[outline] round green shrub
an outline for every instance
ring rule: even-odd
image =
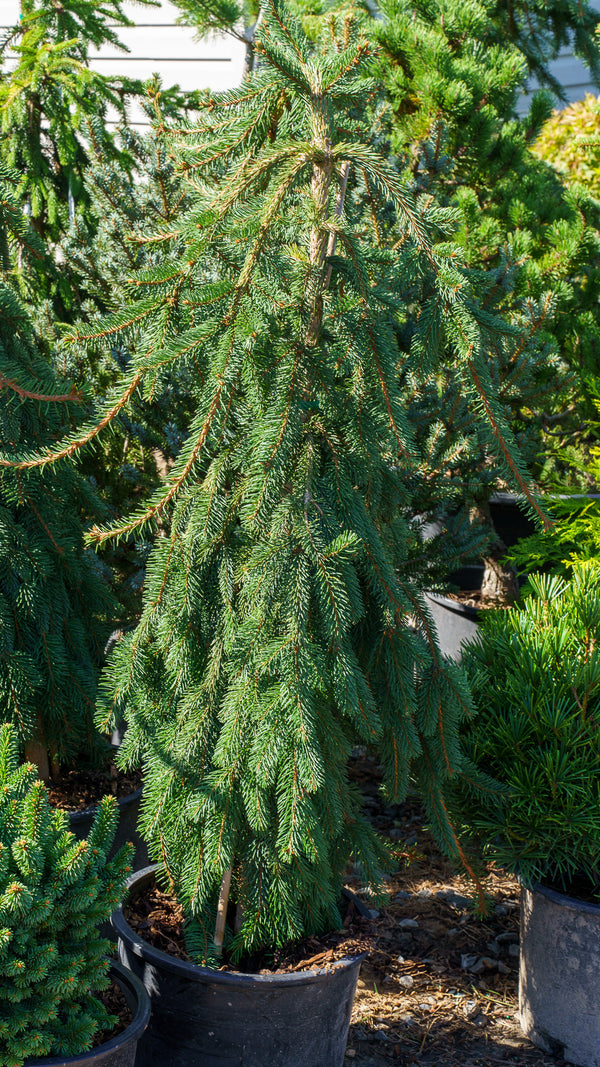
[[[584,99],[559,110],[555,110],[550,118],[544,125],[533,147],[534,154],[554,166],[565,178],[569,184],[577,182],[585,186],[593,196],[600,198],[600,139],[598,145],[583,144],[582,138],[600,138],[600,99],[591,94],[587,94]]]

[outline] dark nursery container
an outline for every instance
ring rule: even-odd
[[[600,979],[600,906],[568,896],[538,884],[531,889],[523,888],[521,898],[521,942],[519,988],[519,1010],[521,1026],[528,1038],[538,1046],[569,1063],[583,1067],[600,1067],[600,1014],[598,1010],[598,986]]]
[[[442,594],[427,591],[425,595],[430,613],[436,626],[439,648],[444,656],[460,661],[463,647],[476,638],[480,616],[480,609],[460,602]]]
[[[132,931],[119,907],[112,920],[118,939],[119,959],[142,980],[152,999],[152,1015],[150,1025],[138,1047],[136,1067],[232,1067],[342,1067],[344,1059],[353,1000],[362,956],[340,961],[323,970],[277,975],[252,975],[222,972],[179,960],[147,944]],[[155,868],[150,867],[133,876],[128,883],[129,892],[139,893],[153,881]]]
[[[134,1067],[138,1043],[149,1023],[151,1007],[149,997],[144,986],[137,977],[116,961],[111,961],[110,976],[119,986],[133,1014],[133,1019],[127,1028],[115,1037],[91,1050],[74,1057],[42,1058],[27,1061],[26,1067]]]
[[[119,813],[119,818],[113,846],[110,851],[109,857],[113,857],[125,843],[130,842],[134,844],[134,853],[131,860],[132,870],[139,870],[148,864],[148,856],[146,844],[140,836],[137,830],[137,824],[142,792],[142,787],[131,793],[118,799]],[[95,805],[87,809],[71,811],[69,815],[70,829],[78,839],[87,838],[92,826],[97,809]]]

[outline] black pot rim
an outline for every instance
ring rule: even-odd
[[[189,981],[215,983],[241,989],[258,984],[263,985],[296,986],[312,984],[321,981],[333,970],[340,970],[344,968],[358,967],[367,954],[363,953],[353,957],[347,957],[332,963],[325,968],[294,973],[269,975],[256,975],[237,972],[224,972],[211,968],[202,967],[194,963],[178,959],[144,941],[130,927],[123,914],[122,903],[111,917],[111,923],[117,935],[135,955],[156,966]],[[128,879],[126,884],[125,897],[133,887],[154,875],[159,866],[155,864],[133,873]]]
[[[70,824],[75,825],[85,821],[89,820],[90,816],[96,812],[98,808],[98,804],[94,804],[84,809],[76,809],[68,812]],[[135,791],[117,799],[119,809],[126,808],[138,800],[142,796],[143,786],[139,786]]]
[[[131,1023],[120,1033],[106,1042],[88,1051],[73,1057],[38,1058],[26,1061],[25,1067],[65,1067],[69,1065],[84,1067],[88,1064],[100,1065],[111,1053],[125,1045],[139,1040],[146,1029],[150,1020],[151,1006],[149,995],[140,979],[117,960],[110,959],[110,974],[121,984],[128,984],[137,998],[137,1006]]]
[[[480,618],[482,609],[456,601],[440,593],[433,592],[428,590],[426,594],[427,597],[447,610],[458,615],[463,615],[470,619],[476,621]]]
[[[508,491],[497,491],[490,496],[489,502],[493,504],[508,505],[518,505],[527,503],[527,496],[523,493],[516,493]],[[596,500],[600,500],[600,493],[589,493],[581,491],[581,492],[564,493],[550,492],[542,492],[540,496],[543,502],[555,500],[583,499]]]
[[[544,897],[550,901],[568,910],[593,914],[600,915],[600,903],[596,904],[586,901],[581,900],[545,886],[540,883],[536,883],[529,887],[525,886],[521,887],[532,894],[536,894]]]

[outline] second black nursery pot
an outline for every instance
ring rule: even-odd
[[[114,960],[111,961],[110,974],[121,990],[132,1013],[132,1020],[125,1030],[89,1051],[72,1057],[39,1058],[27,1061],[25,1067],[134,1067],[138,1043],[148,1024],[150,1016],[150,1002],[146,991],[137,977]]]
[[[214,970],[180,960],[154,948],[133,932],[119,907],[112,920],[118,939],[119,959],[142,980],[151,997],[152,1013],[150,1025],[138,1047],[136,1067],[304,1067],[342,1067],[346,1046],[353,1000],[362,956],[340,961],[323,970],[274,975],[252,975]],[[128,893],[138,894],[154,881],[154,867],[150,867],[130,877]]]
[[[441,594],[426,591],[425,596],[429,610],[435,624],[438,637],[438,646],[443,655],[460,662],[464,646],[474,640],[477,634],[481,614],[480,609],[457,601]]]
[[[134,852],[131,863],[134,870],[138,870],[146,866],[148,862],[147,846],[137,831],[137,823],[142,793],[141,787],[132,793],[118,799],[118,812],[119,816],[113,845],[109,855],[114,856],[125,842],[132,842],[134,846]],[[70,829],[78,839],[86,838],[89,834],[92,827],[97,810],[96,805],[86,809],[69,812]]]

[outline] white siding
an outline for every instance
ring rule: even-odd
[[[184,90],[209,88],[215,91],[233,88],[241,79],[245,47],[230,35],[216,35],[197,41],[191,27],[177,25],[176,20],[181,12],[168,0],[162,0],[159,7],[143,7],[133,3],[124,3],[123,9],[136,25],[131,28],[118,28],[118,37],[130,50],[127,54],[109,46],[90,52],[92,68],[110,76],[126,76],[145,80],[158,72],[165,86],[177,84]],[[19,0],[0,0],[0,31],[18,21],[20,7]]]
[[[565,48],[554,62],[550,64],[550,70],[559,83],[563,88],[567,103],[571,103],[581,99],[588,93],[599,94],[599,89],[593,83],[590,77],[589,71],[583,62],[574,56],[571,48]],[[529,107],[528,97],[537,86],[533,82],[528,85],[528,91],[524,93],[518,110],[522,115]],[[600,11],[600,0],[590,0],[590,6],[593,10]]]

